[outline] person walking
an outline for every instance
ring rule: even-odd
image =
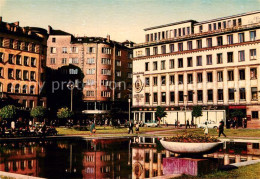
[[[220,121],[218,131],[219,129],[219,138],[222,133],[226,138],[226,135],[224,133],[224,121]]]
[[[130,120],[129,125],[129,129],[128,134],[130,134],[132,132],[133,135],[133,124]]]
[[[176,128],[178,124],[177,120],[175,120],[175,128]]]
[[[207,135],[208,135],[209,132],[207,122],[204,124],[206,124],[204,130],[204,134]]]
[[[189,127],[190,128],[189,120],[187,120],[186,123],[186,129]]]
[[[139,132],[139,123],[137,123],[136,126],[135,130],[137,135]]]
[[[92,122],[90,128],[91,135],[95,133],[96,131],[95,126],[95,122]]]

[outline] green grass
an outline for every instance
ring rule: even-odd
[[[217,171],[213,173],[198,177],[186,176],[187,175],[179,177],[177,178],[179,179],[186,179],[184,178],[190,179],[207,178],[214,178],[218,179],[225,178],[229,178],[246,179],[254,179],[259,178],[260,174],[260,163],[256,164],[247,166],[239,167],[238,169],[234,169],[229,171]]]

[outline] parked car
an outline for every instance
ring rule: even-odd
[[[144,127],[157,127],[158,125],[156,121],[149,121],[144,123]]]
[[[205,122],[198,124],[198,128],[205,128],[206,124],[208,127],[209,128],[218,128],[218,124],[213,121],[205,121]]]

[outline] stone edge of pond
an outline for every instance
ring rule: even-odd
[[[7,178],[14,179],[43,179],[45,178],[31,176],[19,174],[7,172],[0,171],[0,176],[9,177]]]

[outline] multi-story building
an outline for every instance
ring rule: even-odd
[[[259,59],[260,50],[259,46],[260,40],[260,11],[255,11],[246,13],[199,22],[192,20],[184,21],[152,27],[144,29],[145,33],[145,42],[135,45],[134,49],[133,70],[133,99],[134,115],[135,119],[148,120],[155,120],[155,111],[157,106],[165,106],[168,115],[164,118],[169,124],[173,124],[177,120],[185,119],[191,121],[193,118],[191,112],[193,106],[198,105],[203,106],[203,115],[200,119],[203,121],[208,120],[213,120],[217,122],[223,119],[234,109],[242,109],[248,117],[259,120],[260,100],[259,96],[260,84],[260,70]],[[202,122],[196,119],[195,123]]]
[[[14,104],[22,106],[22,107],[31,108],[38,105],[45,106],[46,104],[46,99],[41,96],[42,78],[44,72],[43,68],[45,64],[46,60],[47,31],[43,29],[39,28],[29,27],[20,27],[19,22],[11,23],[3,22],[0,16],[0,86],[1,104]]]
[[[131,59],[132,55],[132,49],[128,48],[129,42],[120,43],[115,41],[110,40],[110,35],[106,38],[96,37],[75,37],[71,34],[59,30],[55,30],[49,27],[49,30],[47,66],[54,69],[71,64],[80,67],[84,75],[83,83],[83,101],[85,102],[84,113],[92,114],[105,113],[110,109],[112,101],[117,101],[126,102],[131,92],[132,82],[132,63]]]

